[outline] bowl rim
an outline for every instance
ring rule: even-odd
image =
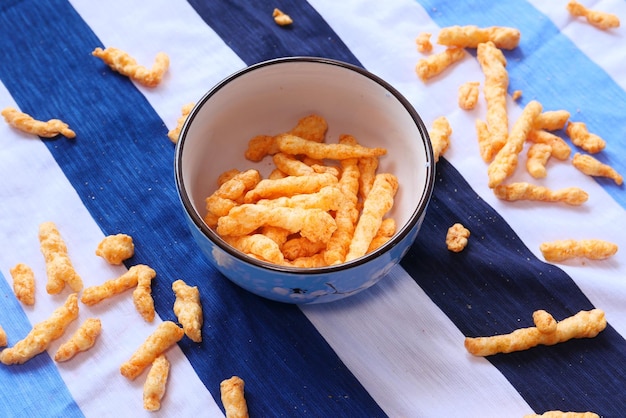
[[[187,214],[195,226],[214,244],[230,255],[249,265],[278,273],[309,275],[328,274],[334,272],[353,268],[367,263],[387,252],[405,238],[425,214],[433,192],[435,181],[435,166],[433,149],[426,126],[417,112],[407,99],[393,86],[378,76],[361,67],[335,59],[307,56],[291,56],[271,59],[253,64],[235,72],[218,82],[198,100],[190,112],[181,129],[175,149],[174,166],[175,182],[180,200]],[[279,265],[247,256],[227,243],[212,229],[208,227],[202,218],[197,212],[188,193],[183,180],[182,160],[184,147],[189,127],[203,106],[209,99],[230,82],[248,73],[261,68],[283,63],[311,63],[335,66],[353,71],[365,77],[378,84],[395,97],[410,115],[420,134],[426,150],[427,156],[426,164],[427,172],[422,197],[407,221],[393,237],[377,249],[357,259],[335,265],[309,268]]]

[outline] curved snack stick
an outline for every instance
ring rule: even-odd
[[[200,294],[197,286],[190,286],[180,279],[172,283],[172,289],[175,293],[176,297],[173,307],[174,312],[183,328],[186,335],[193,341],[199,343],[202,341],[201,329],[203,324],[202,307],[200,299]]]
[[[293,128],[287,133],[307,140],[320,143],[324,142],[328,127],[327,121],[323,117],[313,114],[304,117],[299,120],[294,128]]]
[[[39,228],[39,238],[41,250],[45,260],[48,280],[46,285],[46,289],[49,294],[57,294],[61,292],[67,283],[74,292],[79,292],[83,287],[83,283],[81,278],[76,272],[69,258],[66,245],[61,236],[56,226],[53,222],[43,222]]]
[[[570,14],[575,17],[583,17],[593,26],[603,30],[620,27],[620,22],[619,18],[617,15],[601,11],[588,9],[586,7],[574,0],[570,0],[566,7]]]
[[[368,249],[367,253],[374,251],[379,248],[383,245],[395,234],[396,230],[396,224],[395,219],[391,218],[385,218],[382,222],[380,227],[375,236],[372,240]]]
[[[417,36],[416,41],[416,47],[419,53],[428,53],[432,51],[433,47],[432,43],[431,42],[431,38],[432,34],[429,32],[422,32]]]
[[[167,349],[178,342],[185,335],[184,330],[173,322],[169,321],[163,321],[157,328],[140,346],[133,354],[129,360],[120,366],[120,371],[122,375],[131,380],[134,380],[149,365],[160,355],[164,353]]]
[[[222,216],[227,215],[230,210],[242,202],[246,193],[257,185],[261,180],[260,174],[257,170],[251,169],[236,174],[228,180],[222,183],[214,193],[205,199],[207,213],[214,217],[215,221],[208,223],[211,227],[215,226],[217,219]]]
[[[363,205],[362,213],[356,225],[353,237],[346,257],[346,261],[350,261],[365,255],[369,247],[371,242],[381,225],[383,218],[393,205],[394,197],[398,188],[398,180],[394,175],[387,173],[377,174],[374,184]]]
[[[261,234],[252,234],[254,235],[232,236],[225,236],[223,237],[226,242],[243,253],[256,256],[262,260],[278,264],[284,264],[284,256],[278,243],[268,236]]]
[[[375,157],[387,154],[387,150],[383,148],[370,148],[359,145],[335,144],[319,143],[311,141],[289,134],[278,135],[276,139],[279,150],[288,154],[294,155],[303,154],[311,158],[322,160],[327,159],[340,160],[350,158]]]
[[[287,260],[294,260],[303,257],[309,257],[314,255],[325,249],[327,245],[323,242],[313,242],[303,237],[298,237],[287,240],[282,247],[282,252]]]
[[[170,363],[163,353],[155,358],[149,371],[143,387],[143,405],[145,410],[152,411],[158,411],[161,406],[161,400],[165,393],[167,380],[169,375]]]
[[[326,211],[337,211],[343,198],[341,189],[335,185],[329,185],[321,188],[318,192],[301,194],[294,195],[290,197],[281,197],[274,199],[262,199],[255,203],[262,205],[273,207],[284,207],[310,209],[316,208]]]
[[[181,116],[177,119],[177,123],[176,127],[169,131],[168,132],[168,138],[175,144],[178,142],[179,136],[183,125],[191,111],[196,104],[192,102],[183,106],[181,110]]]
[[[547,411],[542,414],[529,414],[524,416],[523,418],[601,418],[598,414],[591,412],[565,412],[558,410],[553,410],[551,411]]]
[[[536,327],[518,329],[509,334],[486,337],[466,338],[464,344],[467,351],[476,356],[488,356],[500,353],[507,353],[524,350],[540,345],[554,345],[575,338],[593,338],[606,327],[606,319],[603,311],[599,309],[594,309],[590,311],[582,311],[557,323],[555,331],[550,333],[542,332]]]
[[[244,389],[245,383],[239,376],[232,376],[231,378],[224,380],[220,383],[220,388],[221,398],[225,411],[226,418],[248,418],[248,413],[247,404],[244,395]]]
[[[60,346],[55,354],[54,359],[57,362],[63,362],[69,360],[79,353],[88,350],[94,345],[97,338],[101,332],[101,321],[96,318],[88,318],[67,341]]]
[[[477,58],[480,64],[485,77],[483,91],[487,108],[486,123],[488,128],[489,140],[479,141],[479,145],[484,145],[480,149],[481,156],[485,162],[490,162],[499,150],[503,147],[507,140],[508,132],[508,114],[506,105],[507,95],[507,90],[509,82],[508,73],[506,69],[506,59],[501,50],[496,47],[492,42],[478,44],[477,51]]]
[[[424,82],[440,74],[455,63],[464,58],[467,54],[463,48],[450,47],[442,52],[428,56],[419,60],[415,68],[415,70],[419,78]]]
[[[33,134],[45,138],[51,138],[60,134],[70,139],[76,138],[75,132],[69,128],[69,125],[58,119],[51,119],[45,122],[43,121],[36,120],[28,114],[21,112],[14,108],[10,107],[5,107],[1,113],[7,123],[15,128],[27,133]]]
[[[538,143],[530,145],[527,154],[526,168],[530,175],[535,178],[545,178],[547,175],[546,165],[552,153],[552,149],[550,145]]]
[[[530,141],[537,144],[545,144],[550,146],[551,150],[551,155],[560,160],[567,160],[571,153],[571,148],[563,139],[558,136],[544,130],[535,128],[530,131],[527,138]]]
[[[314,174],[315,172],[312,167],[295,158],[293,155],[280,152],[273,155],[273,161],[277,169],[288,175],[297,176]]]
[[[148,266],[142,264],[133,266],[125,273],[117,278],[108,280],[101,284],[85,288],[81,297],[81,302],[87,305],[95,305],[103,300],[123,292],[136,286],[140,275],[156,276],[156,272]]]
[[[243,201],[246,203],[253,203],[261,199],[272,199],[280,197],[291,196],[298,194],[302,194],[318,192],[322,187],[336,184],[338,181],[337,177],[330,173],[323,173],[319,174],[299,176],[289,176],[277,179],[263,179],[252,189],[245,193]]]
[[[272,155],[278,152],[278,148],[276,145],[275,137],[267,135],[257,135],[249,140],[247,149],[244,154],[245,158],[249,160],[254,162],[258,162],[262,160],[266,155]]]
[[[136,309],[146,322],[151,322],[154,320],[155,314],[154,300],[151,293],[151,287],[152,281],[156,276],[156,272],[150,268],[140,268],[137,272],[137,285],[132,294],[133,302]]]
[[[597,176],[606,177],[612,179],[617,185],[621,185],[623,182],[623,177],[614,169],[610,166],[602,163],[595,158],[589,155],[585,155],[578,153],[576,153],[573,158],[572,163],[575,167],[583,173],[590,176]]]
[[[518,155],[521,151],[528,135],[531,130],[535,120],[542,110],[542,105],[536,101],[531,101],[525,107],[521,115],[515,123],[505,145],[498,152],[493,160],[488,167],[488,174],[489,178],[488,187],[493,188],[499,185],[515,171],[518,161]]]
[[[14,293],[17,299],[24,304],[30,306],[34,305],[35,299],[35,279],[33,271],[27,264],[20,263],[10,269],[10,273],[13,279],[13,287]]]
[[[0,347],[4,347],[7,346],[8,342],[6,333],[2,327],[1,325],[0,327]]]
[[[583,122],[569,122],[566,128],[566,133],[575,145],[590,153],[594,154],[600,152],[606,147],[606,143],[602,138],[595,134],[589,132],[585,123]]]
[[[102,59],[111,69],[140,83],[148,87],[155,87],[160,83],[165,73],[169,67],[169,56],[163,52],[157,53],[154,64],[150,70],[143,66],[137,64],[136,60],[127,53],[117,48],[109,47],[103,49],[97,46],[92,53],[92,55]]]
[[[272,15],[275,22],[277,24],[280,26],[285,26],[289,25],[293,23],[293,21],[291,17],[280,10],[279,9],[275,8]]]
[[[12,347],[4,349],[0,354],[0,362],[7,365],[14,364],[22,364],[38,354],[46,350],[51,342],[61,337],[64,333],[69,324],[77,318],[79,313],[78,298],[76,293],[72,293],[68,297],[63,305],[54,310],[49,318],[39,323],[35,324],[26,337],[18,342]]]
[[[553,262],[563,261],[573,258],[581,257],[596,260],[600,260],[608,258],[614,255],[618,250],[618,245],[604,240],[596,239],[577,240],[569,239],[567,240],[560,240],[549,242],[545,242],[540,245],[540,249],[546,261]]]
[[[469,81],[469,82],[464,83],[459,87],[458,94],[458,104],[460,108],[466,110],[470,110],[474,109],[478,101],[479,91],[479,87],[480,83],[478,82]]]
[[[449,145],[449,140],[452,130],[448,121],[445,116],[440,116],[434,120],[431,128],[429,134],[433,147],[434,158],[435,162],[438,162],[439,158],[447,149]]]
[[[131,236],[124,234],[108,235],[101,240],[96,249],[95,254],[101,257],[110,264],[117,265],[121,265],[124,260],[131,258],[134,254],[134,244]]]
[[[588,194],[583,190],[579,188],[573,187],[561,189],[554,191],[542,186],[532,184],[524,182],[518,182],[505,185],[496,186],[493,190],[495,195],[500,199],[509,201],[526,200],[531,200],[547,202],[562,202],[571,205],[577,206],[582,204],[588,200]]]
[[[446,46],[453,46],[465,48],[477,48],[479,44],[491,41],[497,47],[503,49],[513,49],[519,45],[521,34],[519,30],[514,28],[497,26],[482,28],[472,25],[465,26],[453,26],[441,28],[438,36],[437,43]]]
[[[563,129],[570,117],[570,113],[565,110],[557,110],[553,111],[546,111],[540,114],[535,121],[534,129],[551,131]]]
[[[546,334],[554,333],[557,329],[557,322],[551,314],[544,310],[538,310],[533,312],[533,321],[538,330],[542,333]]]

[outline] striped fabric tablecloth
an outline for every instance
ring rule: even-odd
[[[0,122],[0,323],[11,347],[63,302],[71,290],[52,296],[45,291],[46,271],[38,240],[39,224],[54,221],[67,244],[70,258],[87,287],[118,276],[135,264],[147,264],[157,272],[152,291],[158,316],[152,324],[140,319],[128,292],[91,307],[80,304],[79,319],[66,331],[69,336],[86,317],[100,317],[103,331],[93,348],[62,364],[52,359],[63,338],[23,365],[0,365],[0,417],[224,416],[219,383],[234,374],[243,378],[250,417],[516,417],[553,410],[594,412],[603,417],[626,417],[626,252],[625,189],[609,179],[585,176],[568,161],[550,160],[546,179],[532,180],[521,163],[511,180],[533,182],[555,189],[577,185],[587,191],[590,199],[582,206],[537,202],[507,202],[497,199],[487,185],[487,164],[480,158],[474,121],[486,118],[482,71],[474,51],[438,77],[425,83],[416,76],[415,66],[424,55],[416,50],[415,38],[422,32],[431,32],[435,54],[445,48],[435,43],[439,29],[453,25],[508,26],[521,30],[520,46],[505,53],[509,78],[508,114],[511,126],[529,101],[538,100],[545,110],[565,110],[608,143],[596,157],[626,175],[626,26],[603,31],[566,12],[566,0],[522,0],[463,2],[423,0],[366,0],[252,1],[0,0],[0,108],[15,107],[41,120],[60,118],[78,133],[75,139],[39,139]],[[359,65],[390,82],[412,103],[428,127],[438,116],[446,116],[453,130],[450,146],[438,163],[435,190],[418,239],[402,262],[374,287],[346,299],[328,304],[301,306],[281,304],[259,298],[229,283],[202,257],[185,224],[174,183],[173,162],[175,146],[167,137],[185,104],[197,100],[217,82],[248,65],[271,58],[295,55],[330,57]],[[144,411],[142,401],[144,374],[131,382],[120,374],[119,367],[163,320],[175,321],[171,283],[179,279],[199,287],[204,312],[203,341],[198,344],[185,337],[166,353],[172,368],[160,412]],[[464,337],[501,334],[532,325],[532,312],[544,308],[558,320],[595,307],[604,310],[609,325],[596,337],[483,358],[470,355],[463,346]],[[159,50],[168,53],[172,64],[159,87],[145,88],[110,70],[90,52],[109,45],[122,49],[148,67]],[[597,238],[617,243],[621,249],[610,259],[599,261],[576,259],[556,264],[546,263],[538,247],[543,241]],[[121,232],[133,236],[136,254],[121,266],[111,266],[94,253],[103,237]],[[20,262],[31,266],[36,276],[36,303],[25,307],[14,297],[10,269]],[[468,246],[461,254],[447,251],[444,240],[448,227],[460,221],[472,232]],[[458,86],[467,81],[481,81],[480,101],[474,111],[461,110],[457,103]],[[585,6],[615,14],[626,24],[625,0],[588,1]],[[271,15],[276,6],[295,20],[289,28],[276,25]],[[579,152],[562,130],[555,132],[572,146],[572,154]],[[516,102],[510,95],[517,89],[523,94]]]

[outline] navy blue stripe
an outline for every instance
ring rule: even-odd
[[[572,280],[561,270],[536,258],[499,214],[477,195],[448,162],[443,158],[438,162],[435,192],[417,241],[401,264],[429,296],[466,336],[483,336],[508,333],[517,328],[533,326],[532,311],[544,308],[558,320],[594,307]],[[593,411],[605,417],[620,417],[626,408],[623,373],[626,368],[626,342],[610,325],[594,339],[575,340],[551,347],[539,347],[523,352],[489,356],[490,360],[536,411],[559,409],[566,411]],[[447,250],[445,243],[446,228],[460,221],[471,231],[468,247],[462,252],[454,253]]]
[[[146,100],[129,80],[111,71],[90,54],[95,47],[104,46],[71,6],[64,0],[31,1],[24,0],[4,8],[0,23],[0,45],[3,55],[0,65],[0,77],[20,108],[39,119],[62,118],[78,133],[75,140],[46,141],[49,149],[95,220],[106,235],[124,231],[134,237],[137,252],[128,264],[144,263],[153,267],[158,274],[153,287],[156,308],[161,318],[174,320],[172,282],[180,278],[199,286],[203,301],[205,321],[203,343],[198,345],[183,338],[180,345],[202,381],[220,404],[219,382],[235,373],[246,380],[246,390],[251,416],[275,416],[305,413],[314,416],[384,416],[382,411],[297,307],[263,300],[232,285],[204,260],[186,227],[174,185],[173,164],[173,147],[166,135],[168,130]]]

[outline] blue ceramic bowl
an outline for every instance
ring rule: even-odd
[[[432,148],[427,131],[420,117],[407,100],[385,81],[361,68],[346,63],[322,58],[293,57],[272,60],[248,67],[230,76],[214,87],[197,102],[182,128],[175,154],[175,175],[178,192],[190,230],[200,249],[224,276],[248,291],[273,300],[288,303],[318,303],[338,300],[357,293],[377,283],[399,262],[416,239],[433,190],[435,169]],[[387,148],[387,154],[380,158],[378,172],[390,172],[398,177],[400,185],[390,214],[397,222],[397,232],[385,245],[362,257],[342,264],[319,268],[299,268],[277,265],[249,257],[230,246],[204,222],[205,200],[215,189],[218,175],[232,168],[243,170],[254,168],[267,175],[273,166],[270,156],[257,164],[246,160],[244,155],[249,139],[259,134],[275,135],[290,129],[300,118],[313,113],[320,115],[328,121],[327,142],[335,142],[341,133],[352,134],[363,146]]]

